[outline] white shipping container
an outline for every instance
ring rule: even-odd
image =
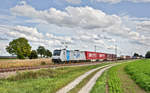
[[[78,51],[70,50],[70,59],[69,60],[77,61],[76,60],[78,61],[79,60],[86,60],[85,53],[84,51]]]

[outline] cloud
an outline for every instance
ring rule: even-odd
[[[139,38],[140,34],[137,32],[130,32],[129,35],[134,38],[136,39]]]
[[[1,34],[4,34],[8,36],[9,37],[16,38],[20,37],[24,37],[30,40],[31,41],[39,41],[41,37],[42,39],[43,37],[42,33],[39,33],[36,28],[29,27],[17,25],[18,26],[12,26],[0,25],[0,28]],[[4,31],[5,29],[5,33]]]
[[[69,3],[75,4],[79,4],[83,1],[79,0],[65,0]]]
[[[144,44],[149,46],[150,44],[150,36],[149,38],[150,30],[150,21],[149,20],[147,21],[137,21],[135,22],[136,26],[136,29],[137,33],[141,34],[140,35],[137,40]]]
[[[143,22],[139,21],[141,22],[136,22],[136,30],[139,32],[141,32],[145,34],[150,34],[150,21],[141,21]]]
[[[143,2],[147,3],[145,2],[150,2],[150,0],[128,0],[128,1],[138,3]]]
[[[59,48],[59,49],[65,46],[62,42],[67,42],[68,48],[69,49],[73,49],[86,50],[93,51],[94,47],[94,44],[98,46],[99,51],[108,52],[110,51],[114,53],[114,43],[118,42],[118,48],[119,48],[125,51],[131,51],[134,46],[138,47],[147,44],[150,40],[150,39],[146,34],[149,30],[149,23],[148,18],[132,18],[128,16],[129,17],[123,18],[125,17],[115,15],[115,14],[111,15],[104,12],[100,10],[92,8],[88,6],[82,7],[73,7],[69,6],[67,7],[63,10],[59,10],[55,8],[52,8],[44,10],[39,10],[29,5],[25,2],[19,4],[12,8],[10,10],[14,17],[15,16],[19,16],[23,17],[26,23],[36,23],[35,27],[19,25],[10,26],[8,25],[0,25],[0,36],[7,35],[8,39],[11,40],[15,38],[22,37],[26,37],[30,42],[34,48],[37,48],[37,46],[42,45],[47,47],[48,48],[52,49]],[[117,0],[108,0],[110,1],[115,2],[120,2],[121,0],[115,1]],[[145,34],[141,33],[145,31]]]
[[[50,24],[54,24],[58,26],[71,27],[79,27],[85,29],[89,29],[104,28],[109,27],[113,25],[120,24],[121,22],[120,18],[116,15],[108,15],[103,12],[103,11],[95,9],[92,8],[87,6],[85,7],[72,7],[70,6],[66,7],[64,11],[58,10],[54,9],[56,8],[51,8],[47,10],[42,10],[44,11],[37,10],[31,6],[26,4],[22,4],[24,5],[18,5],[10,9],[13,15],[20,16],[24,16],[30,18],[34,20],[39,19],[37,20],[42,20]]]
[[[110,3],[115,4],[113,3],[118,3],[122,0],[92,0],[90,1],[102,2],[106,3]]]
[[[9,39],[1,37],[0,36],[0,40],[4,41]]]
[[[7,43],[2,41],[3,42],[0,42],[1,43],[0,46],[0,56],[7,56],[5,55],[9,53],[6,53],[6,49],[5,48],[7,45]]]
[[[127,28],[124,24],[123,26],[122,21],[121,17],[120,17],[116,15],[109,15],[100,10],[89,7],[88,6],[84,7],[73,7],[69,6],[64,9],[64,11],[55,9],[56,8],[51,8],[47,10],[37,10],[31,6],[25,3],[24,4],[18,5],[10,9],[13,15],[20,16],[22,16],[30,18],[35,22],[43,24],[51,24],[56,25],[60,27],[73,28],[80,28],[83,30],[97,30],[97,32],[105,32],[110,34],[122,36],[126,36],[130,30],[130,28]],[[86,36],[82,36],[82,38],[89,38]],[[22,11],[23,10],[25,11]]]
[[[72,38],[73,37],[67,36],[54,36],[53,34],[47,33],[46,34],[47,38],[54,40],[57,40],[61,42],[59,43],[66,42],[69,44],[73,43],[74,42]]]
[[[150,0],[90,0],[93,1],[100,2],[109,3],[113,4],[118,3],[125,1],[136,3],[145,3],[150,2]]]
[[[149,34],[150,34],[149,30],[150,28],[149,29],[150,23],[150,19],[148,18],[140,18],[127,16],[123,16],[122,19],[123,24],[128,28],[129,28],[129,31],[127,31],[128,33],[127,32],[125,37],[127,38],[128,42],[130,42],[133,47],[135,44],[136,44],[140,46],[142,45],[144,46],[148,46],[150,42]]]
[[[53,34],[46,32],[48,33],[44,34],[38,31],[37,28],[25,26],[16,25],[16,26],[0,25],[0,33],[1,31],[0,35],[3,36],[7,36],[9,40],[16,39],[14,38],[24,37],[29,40],[29,41],[32,45],[36,45],[41,46],[39,45],[45,46],[58,47],[62,47],[62,42],[67,42],[68,44],[68,45],[73,43],[74,41],[73,42],[72,37],[68,36],[56,36]],[[0,39],[4,39],[2,38],[0,38]]]

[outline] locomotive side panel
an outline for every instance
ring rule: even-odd
[[[84,51],[77,51],[71,50],[67,50],[66,54],[66,58],[67,60],[65,61],[76,62],[83,61],[84,60],[85,61],[86,60],[85,53]]]

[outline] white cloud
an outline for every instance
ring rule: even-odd
[[[100,37],[95,34],[98,33],[105,32],[111,34],[109,35],[127,36],[130,31],[130,28],[128,28],[124,25],[122,23],[121,17],[120,17],[116,15],[109,15],[100,10],[94,9],[90,7],[86,6],[87,7],[70,7],[72,6],[66,7],[64,11],[58,10],[54,9],[56,8],[51,8],[47,10],[41,10],[43,11],[37,10],[31,6],[26,4],[23,5],[18,5],[13,8],[10,9],[12,13],[13,14],[17,16],[24,16],[32,19],[33,20],[43,20],[41,23],[43,24],[45,22],[47,23],[56,25],[60,27],[75,28],[81,28],[81,29],[84,34],[79,37],[73,37],[74,39],[76,38],[86,41],[92,38],[95,39],[99,40]],[[86,30],[91,31],[89,30],[94,31],[94,29],[96,33],[92,35],[86,34],[85,33]],[[56,38],[60,38],[59,40],[63,39],[59,37]],[[22,11],[22,9],[25,9],[25,11]],[[71,40],[68,41],[72,42]],[[53,38],[55,38],[54,36]],[[91,42],[93,42],[92,40]]]
[[[150,0],[127,0],[129,1],[137,3],[142,2],[150,2]]]
[[[79,0],[65,0],[69,3],[75,4],[79,4],[83,1]]]
[[[31,41],[35,41],[36,42],[40,40],[42,37],[43,39],[43,37],[42,33],[39,33],[36,28],[29,27],[23,26],[18,26],[20,25],[16,26],[12,26],[0,25],[0,28],[1,34],[4,34],[8,36],[9,37],[17,38],[20,37],[24,37],[30,40]],[[5,33],[4,31],[5,29]]]
[[[115,50],[116,48],[116,46],[111,45],[106,47],[108,48],[106,49]]]
[[[127,37],[129,32],[131,32],[131,29],[125,26],[122,21],[122,18],[116,15],[109,15],[100,10],[94,9],[90,7],[86,6],[87,7],[70,7],[72,6],[66,7],[64,11],[58,10],[54,9],[56,8],[51,8],[47,10],[41,10],[43,11],[37,10],[31,6],[26,4],[21,5],[17,5],[13,8],[10,9],[12,13],[13,14],[17,16],[24,16],[32,19],[33,20],[40,20],[38,21],[33,21],[35,22],[43,24],[47,23],[56,25],[60,27],[75,28],[80,28],[83,30],[87,30],[96,31],[97,29],[97,33],[104,32],[108,33],[110,35],[114,35],[122,37],[122,36]],[[85,35],[81,35],[80,39],[82,40],[87,39],[94,38],[96,39],[100,37],[96,36]],[[23,12],[22,9],[25,9]]]
[[[97,44],[101,44],[104,45],[105,44],[103,40],[93,40],[93,42]]]
[[[107,40],[109,41],[107,42],[111,42],[115,43],[116,41],[116,40],[112,38]]]
[[[7,54],[6,51],[5,46],[6,48],[7,44],[6,42],[0,42],[1,43],[0,46],[0,56],[5,56]]]
[[[1,36],[6,35],[10,38],[9,40],[20,37],[25,37],[30,41],[34,48],[37,48],[37,46],[42,45],[52,49],[65,47],[62,43],[63,42],[68,42],[68,49],[73,49],[88,50],[93,51],[95,45],[99,46],[98,47],[99,51],[107,52],[112,51],[110,52],[114,53],[114,43],[118,42],[118,48],[119,48],[128,52],[131,51],[133,46],[139,47],[140,46],[147,43],[150,39],[146,34],[141,33],[144,31],[149,34],[149,21],[146,22],[147,18],[141,18],[140,17],[140,21],[137,21],[138,18],[131,18],[127,16],[126,18],[121,17],[116,15],[111,15],[107,14],[100,10],[89,7],[88,6],[84,7],[70,7],[72,6],[67,7],[63,10],[58,10],[54,8],[52,8],[45,10],[38,10],[29,5],[24,2],[10,9],[12,14],[16,16],[20,16],[27,17],[27,21],[26,19],[25,22],[30,23],[35,23],[39,24],[34,27],[21,26],[21,25],[16,26],[12,26],[0,25],[0,34]],[[116,1],[114,0],[108,0],[114,2]],[[126,40],[128,41],[124,43],[125,39]]]
[[[139,38],[140,34],[137,32],[130,32],[129,35],[134,38],[137,39]]]
[[[36,45],[41,46],[39,45],[47,46],[47,47],[51,46],[51,48],[56,47],[62,47],[62,42],[68,42],[66,43],[71,44],[75,42],[71,39],[73,38],[69,36],[55,36],[54,34],[48,33],[44,34],[38,31],[36,28],[24,26],[16,25],[18,26],[12,26],[0,25],[0,33],[1,31],[0,35],[2,36],[6,35],[8,38],[10,40],[21,37],[24,37],[29,40],[29,42],[33,45]],[[32,46],[34,47],[36,46]],[[8,42],[7,43],[8,45]]]
[[[23,26],[16,26],[13,28],[11,29],[20,33],[24,33],[24,34],[33,36],[34,38],[34,36],[40,38],[44,37],[43,36],[42,33],[39,33],[36,28],[29,27]]]
[[[10,9],[12,13],[13,14],[19,16],[23,16],[31,18],[35,20],[36,19],[45,21],[50,24],[54,24],[59,26],[72,27],[79,27],[84,29],[88,29],[103,28],[111,26],[116,24],[120,24],[121,22],[120,18],[118,16],[114,15],[108,15],[103,12],[103,11],[95,9],[92,8],[87,6],[85,7],[72,7],[70,6],[65,8],[65,11],[56,10],[55,8],[49,8],[51,9],[41,11],[37,10],[31,6],[26,4],[22,5],[18,5],[13,8]]]
[[[137,22],[136,23],[136,30],[139,32],[146,34],[150,34],[150,21],[141,21],[143,22],[139,21]]]
[[[93,1],[101,2],[108,3],[118,3],[122,0],[90,0]]]
[[[112,3],[112,4],[121,2],[126,1],[136,3],[143,3],[150,2],[150,0],[90,0],[92,1],[101,2],[108,3]]]
[[[26,4],[26,1],[20,1],[19,4],[23,4],[22,5]]]

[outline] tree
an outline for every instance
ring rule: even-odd
[[[150,51],[148,51],[145,56],[146,58],[150,58]]]
[[[134,56],[135,57],[139,57],[139,54],[138,53],[134,53],[133,57]]]
[[[41,54],[41,57],[44,57],[46,53],[46,48],[45,50],[44,46],[39,46],[37,50],[37,52],[40,56]]]
[[[140,58],[143,58],[143,55],[139,55]]]
[[[17,55],[17,58],[22,59],[26,58],[24,57],[29,57],[31,53],[31,48],[30,44],[29,44],[27,39],[25,38],[17,38],[19,39],[15,39],[9,43],[10,44],[6,47],[6,51],[11,54],[13,55]]]
[[[51,51],[47,49],[46,52],[46,57],[51,57],[52,56],[52,52]]]
[[[30,59],[34,59],[38,58],[38,55],[36,51],[34,50],[33,49],[29,57]]]

